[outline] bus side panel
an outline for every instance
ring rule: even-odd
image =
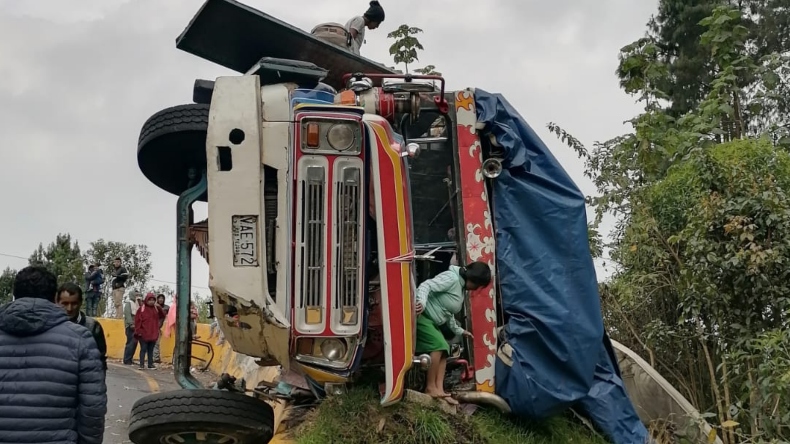
[[[495,276],[495,240],[490,209],[490,201],[482,171],[482,153],[481,146],[475,126],[477,121],[473,90],[455,92],[456,133],[457,141],[457,166],[461,205],[461,216],[462,223],[459,229],[464,250],[459,256],[459,262],[463,259],[467,262],[480,261],[488,264]],[[494,368],[496,349],[496,276],[486,288],[470,292],[468,301],[469,327],[474,336],[473,343],[473,363],[477,391],[494,393]]]

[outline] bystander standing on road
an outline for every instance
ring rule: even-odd
[[[143,304],[140,305],[136,313],[134,321],[134,337],[139,341],[140,347],[140,353],[139,357],[141,369],[145,368],[145,359],[147,356],[148,369],[155,369],[153,353],[160,334],[160,320],[165,320],[165,314],[162,308],[157,303],[157,296],[150,291],[146,296]]]
[[[160,333],[157,339],[153,354],[155,363],[161,363],[161,354],[160,345],[163,334],[162,330],[166,317],[169,312],[170,307],[166,303],[166,298],[164,294],[159,294],[156,299],[156,303],[162,310],[164,314],[164,317],[160,318],[159,323]]]
[[[199,313],[196,305],[192,302],[190,302],[190,329],[193,340],[201,338],[197,334],[197,322],[199,317]]]
[[[122,310],[125,328],[126,342],[124,350],[123,361],[124,365],[132,365],[135,352],[139,341],[135,337],[135,321],[134,319],[139,307],[142,303],[142,294],[138,291],[130,291],[126,296]]]
[[[107,349],[106,340],[102,325],[94,318],[81,311],[83,303],[83,294],[82,290],[78,285],[71,283],[65,283],[58,289],[56,302],[64,308],[68,317],[71,321],[84,327],[90,331],[97,345],[105,372],[107,369]]]
[[[65,311],[54,303],[57,291],[57,282],[54,275],[41,266],[30,266],[18,271],[13,284],[14,301],[0,307],[0,443],[11,444],[27,443],[32,444],[48,443],[69,444],[102,444],[107,408],[107,393],[102,362],[96,343],[88,329],[70,321]]]

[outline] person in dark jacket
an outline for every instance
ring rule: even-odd
[[[91,333],[99,350],[105,372],[107,369],[107,348],[106,341],[102,325],[92,317],[87,316],[81,309],[83,302],[83,293],[81,288],[75,284],[71,283],[65,283],[58,289],[56,302],[66,310],[67,315],[71,321],[87,328]]]
[[[103,440],[107,400],[104,372],[99,352],[91,333],[84,327],[70,321],[64,310],[54,303],[57,289],[56,277],[42,266],[30,266],[18,271],[13,286],[14,301],[0,307],[0,443],[12,444],[101,444]]]
[[[103,271],[97,263],[89,266],[88,270],[85,274],[86,289],[85,292],[86,311],[88,316],[94,317],[98,316],[98,306],[101,299],[101,286],[104,282]]]
[[[124,348],[123,361],[124,365],[133,365],[134,354],[137,348],[139,342],[135,335],[135,324],[134,319],[140,305],[142,305],[142,296],[139,291],[133,290],[126,295],[123,307],[123,313],[126,338],[126,343]]]

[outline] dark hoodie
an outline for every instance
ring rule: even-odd
[[[22,298],[0,307],[0,443],[31,444],[102,444],[107,401],[103,367],[95,341],[86,328],[70,321],[62,308],[44,299]]]

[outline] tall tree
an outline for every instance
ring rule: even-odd
[[[13,284],[17,271],[10,268],[11,267],[7,267],[0,275],[0,305],[11,301],[13,297]]]
[[[51,243],[45,248],[43,244],[39,244],[38,248],[32,253],[29,259],[30,265],[34,265],[39,264],[44,266],[56,276],[59,285],[68,282],[72,282],[82,286],[85,268],[83,259],[78,242],[72,239],[71,235],[62,233],[57,235],[55,241]]]
[[[700,37],[706,29],[699,22],[712,14],[713,8],[722,0],[660,0],[658,13],[649,23],[650,34],[657,44],[660,60],[668,66],[668,75],[659,80],[661,89],[665,91],[670,101],[670,109],[674,115],[683,115],[695,107],[706,95],[708,86],[714,76],[708,48],[699,44]]]
[[[702,22],[706,17],[710,17],[717,6],[729,6],[731,10],[739,10],[738,20],[745,33],[744,46],[739,56],[748,58],[757,65],[768,54],[786,54],[790,49],[790,8],[787,0],[660,0],[657,14],[649,20],[647,39],[655,44],[656,57],[666,68],[668,74],[656,80],[657,86],[669,104],[668,108],[672,116],[678,117],[697,107],[711,91],[713,80],[719,76],[710,45],[700,45],[702,35],[709,30]],[[737,71],[732,74],[739,77],[739,86],[748,94],[748,85],[755,81],[749,71]],[[621,80],[628,79],[631,74],[627,71],[618,71]],[[780,105],[784,111],[790,110],[785,98]]]
[[[644,112],[631,120],[632,132],[594,145],[590,151],[556,124],[548,127],[585,159],[586,175],[594,181],[598,191],[590,200],[597,213],[594,229],[604,213],[615,214],[617,224],[607,247],[617,271],[601,289],[602,306],[610,335],[641,353],[700,410],[716,419],[714,425],[726,444],[788,441],[790,408],[786,401],[790,395],[790,351],[788,347],[790,302],[785,265],[790,259],[790,159],[787,155],[787,113],[784,103],[790,60],[784,51],[755,55],[753,28],[742,4],[733,7],[723,0],[698,22],[702,32],[687,23],[674,25],[679,38],[693,31],[700,47],[695,64],[711,77],[699,90],[680,89],[678,57],[667,57],[665,43],[650,35],[622,48],[618,72],[623,89],[644,104]],[[703,2],[661,1],[663,14],[673,7],[697,19],[683,4],[703,8]],[[675,97],[684,106],[666,108]]]

